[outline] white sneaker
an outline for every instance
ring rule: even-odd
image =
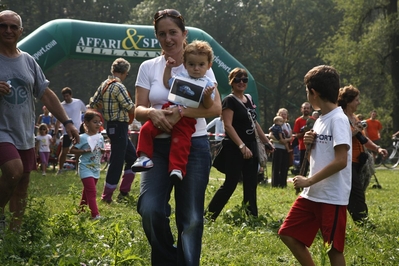
[[[92,217],[91,220],[98,220],[103,219],[103,217],[99,215],[95,216],[97,217]]]
[[[42,176],[46,176],[46,172],[42,172]]]
[[[141,172],[150,170],[153,166],[154,165],[152,160],[149,158],[145,156],[140,156],[134,163],[131,168],[133,172]]]
[[[171,171],[170,176],[172,179],[176,179],[183,180],[182,172],[179,170],[175,169]]]

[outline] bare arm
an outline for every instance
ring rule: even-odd
[[[45,106],[46,105],[47,109],[56,117],[58,121],[56,122],[64,122],[70,119],[68,117],[58,98],[52,90],[48,88],[47,87],[41,99],[41,100]],[[75,126],[71,123],[68,123],[65,128],[65,129],[69,136],[73,141],[75,143],[79,143],[80,139],[79,133]]]
[[[234,115],[234,111],[230,109],[225,109],[222,111],[222,115],[224,124],[225,131],[228,135],[231,140],[239,147],[244,143],[238,135],[235,129],[232,125],[233,115]],[[252,151],[244,145],[240,150],[245,160],[246,159],[253,157]]]
[[[136,86],[136,97],[135,95],[136,103],[135,116],[138,121],[144,122],[150,119],[156,127],[158,127],[165,132],[170,132],[172,129],[174,124],[180,120],[180,115],[177,108],[173,110],[157,109],[150,107],[149,94],[150,91],[141,87]]]
[[[172,76],[171,73],[172,67],[174,67],[176,66],[176,62],[173,58],[169,57],[166,62],[166,64],[164,70],[163,79],[163,83],[165,87],[165,88],[169,89],[170,88],[169,84],[169,80],[170,80]]]
[[[219,116],[222,111],[221,109],[222,109],[221,101],[219,93],[217,89],[217,87],[215,87],[214,92],[215,90],[215,95],[212,106],[209,109],[205,108],[202,104],[197,108],[184,108],[183,110],[183,114],[185,117],[198,118],[211,118],[217,116]]]
[[[274,150],[274,147],[270,140],[266,136],[261,127],[257,121],[255,121],[256,125],[256,129],[260,139],[263,143],[268,143]]]
[[[308,178],[301,176],[295,176],[293,180],[294,180],[294,187],[299,188],[308,187],[318,182],[327,178],[343,169],[347,166],[347,158],[348,146],[344,144],[334,147],[335,155],[334,159],[325,167],[321,170],[312,176]]]
[[[206,87],[203,92],[203,100],[202,102],[205,108],[210,108],[213,104],[212,94],[215,88],[215,86],[211,87]]]

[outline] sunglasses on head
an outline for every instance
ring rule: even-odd
[[[247,83],[248,82],[248,78],[247,77],[243,77],[241,78],[235,77],[233,80],[234,83],[240,83],[242,80],[243,83]]]
[[[6,31],[9,27],[13,32],[14,30],[14,32],[19,30],[20,28],[21,30],[21,27],[17,25],[13,24],[10,25],[5,23],[0,23],[0,30],[2,31]]]
[[[166,16],[170,16],[172,17],[179,18],[184,24],[184,19],[183,17],[177,10],[173,9],[164,9],[166,10],[161,10],[157,12],[154,16],[154,23],[160,19]]]

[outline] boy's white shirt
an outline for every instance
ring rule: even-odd
[[[346,167],[340,171],[328,177],[309,187],[305,188],[301,194],[301,196],[315,202],[320,202],[337,205],[347,205],[349,201],[349,196],[351,188],[351,179],[352,149],[351,145],[352,141],[352,135],[348,119],[340,106],[325,114],[319,117],[315,123],[313,129],[317,134],[316,140],[311,150],[310,163],[310,171],[309,176],[311,176],[318,172],[331,162],[335,157],[334,147],[338,145],[347,145],[348,149],[347,158],[348,162]]]

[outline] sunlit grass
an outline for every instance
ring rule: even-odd
[[[44,177],[39,173],[32,173],[30,188],[30,199],[25,221],[19,235],[8,232],[0,243],[0,265],[150,265],[150,247],[141,226],[141,220],[135,208],[139,191],[139,174],[133,184],[130,202],[105,204],[99,201],[105,177],[103,172],[97,186],[99,210],[104,219],[94,222],[89,219],[89,212],[78,215],[76,211],[80,199],[82,183],[73,170],[57,177],[50,172]],[[287,189],[276,189],[264,184],[258,187],[258,196],[259,218],[246,217],[241,206],[242,198],[242,188],[240,184],[216,222],[206,222],[204,229],[201,265],[298,265],[293,256],[278,238],[277,231],[296,196],[290,182]],[[368,189],[366,195],[369,208],[370,219],[378,228],[371,230],[355,226],[348,215],[347,236],[345,254],[347,265],[399,265],[399,198],[396,194],[399,190],[398,171],[378,169],[377,176],[382,189]],[[310,250],[316,261],[316,265],[329,265],[326,255],[326,248],[318,236]],[[223,181],[224,176],[212,169],[206,195],[206,206]],[[270,165],[267,173],[270,178]],[[171,220],[174,229],[174,216]],[[372,180],[371,185],[376,183]]]

